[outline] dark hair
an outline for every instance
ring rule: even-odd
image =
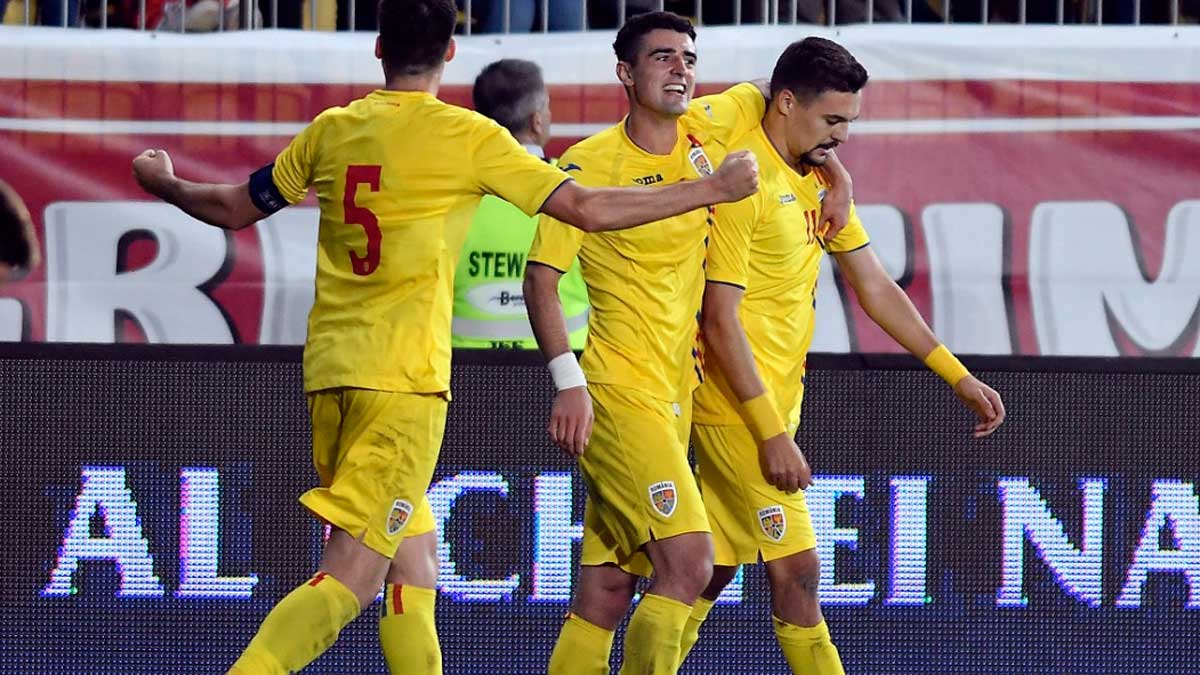
[[[865,86],[869,77],[865,68],[842,46],[832,41],[818,37],[809,37],[788,46],[778,60],[773,72],[770,85],[772,98],[783,90],[790,90],[802,104],[807,104],[826,91],[856,93]]]
[[[674,13],[662,11],[655,11],[637,15],[629,19],[619,30],[613,45],[618,61],[635,64],[642,38],[651,31],[663,29],[687,34],[691,39],[696,40],[695,30],[690,20]]]
[[[527,130],[530,116],[541,109],[545,102],[546,92],[541,70],[535,62],[518,59],[501,59],[485,67],[475,80],[472,93],[474,106],[478,112],[496,121],[514,134]]]
[[[379,4],[379,25],[382,59],[386,75],[418,75],[428,72],[442,63],[457,21],[457,10],[454,0],[381,0]]]
[[[29,239],[29,232],[25,207],[16,192],[4,182],[0,180],[0,263],[19,268],[28,268],[34,259],[36,254]]]

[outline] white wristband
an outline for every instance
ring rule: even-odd
[[[557,391],[586,385],[587,383],[583,372],[573,352],[569,351],[550,360],[547,365],[552,376]]]

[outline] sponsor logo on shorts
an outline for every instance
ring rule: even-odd
[[[398,534],[406,525],[412,513],[413,508],[410,502],[400,499],[396,499],[393,504],[387,522],[387,531],[389,536]]]
[[[785,534],[787,525],[785,515],[782,507],[778,505],[774,505],[758,510],[758,517],[760,526],[765,535],[773,541],[779,542]]]
[[[650,485],[649,490],[649,494],[650,500],[655,510],[664,516],[669,517],[674,513],[677,503],[677,493],[675,485],[673,481],[663,481]]]

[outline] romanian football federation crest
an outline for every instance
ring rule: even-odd
[[[656,511],[666,517],[670,517],[674,513],[677,503],[677,492],[673,481],[663,481],[650,485],[649,490],[649,496],[652,504]]]
[[[387,531],[389,536],[398,534],[406,525],[412,513],[413,509],[412,505],[408,501],[397,499],[393,504],[387,520]]]
[[[697,172],[700,177],[711,176],[714,172],[712,165],[703,148],[698,145],[693,145],[688,154],[689,160]]]
[[[775,505],[758,510],[758,515],[760,526],[766,536],[772,540],[777,542],[781,540],[786,531],[786,519],[782,506]]]

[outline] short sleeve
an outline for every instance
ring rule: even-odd
[[[526,151],[507,130],[495,123],[481,118],[481,123],[472,140],[471,149],[473,155],[471,164],[476,172],[476,182],[482,192],[495,195],[516,206],[528,215],[535,215],[554,191],[571,177],[561,170]]]
[[[696,99],[692,104],[693,109],[698,108],[700,117],[710,128],[709,136],[717,141],[728,145],[754,129],[760,124],[766,109],[766,99],[756,85],[746,82],[734,86],[719,94],[706,96]]]
[[[869,244],[869,237],[852,203],[847,226],[840,231],[836,237],[826,243],[826,250],[831,253],[844,253],[861,248]]]
[[[565,273],[570,269],[582,245],[584,232],[550,216],[544,214],[539,217],[538,224],[528,257],[528,261],[544,264]]]
[[[316,161],[317,147],[321,133],[322,119],[319,115],[315,120],[302,130],[276,158],[272,172],[272,179],[277,189],[289,204],[296,204],[304,199],[312,182],[313,170]]]
[[[719,205],[716,212],[715,224],[710,232],[706,265],[706,281],[725,283],[746,288],[749,274],[750,247],[755,227],[760,219],[761,206],[758,193],[735,203]]]

